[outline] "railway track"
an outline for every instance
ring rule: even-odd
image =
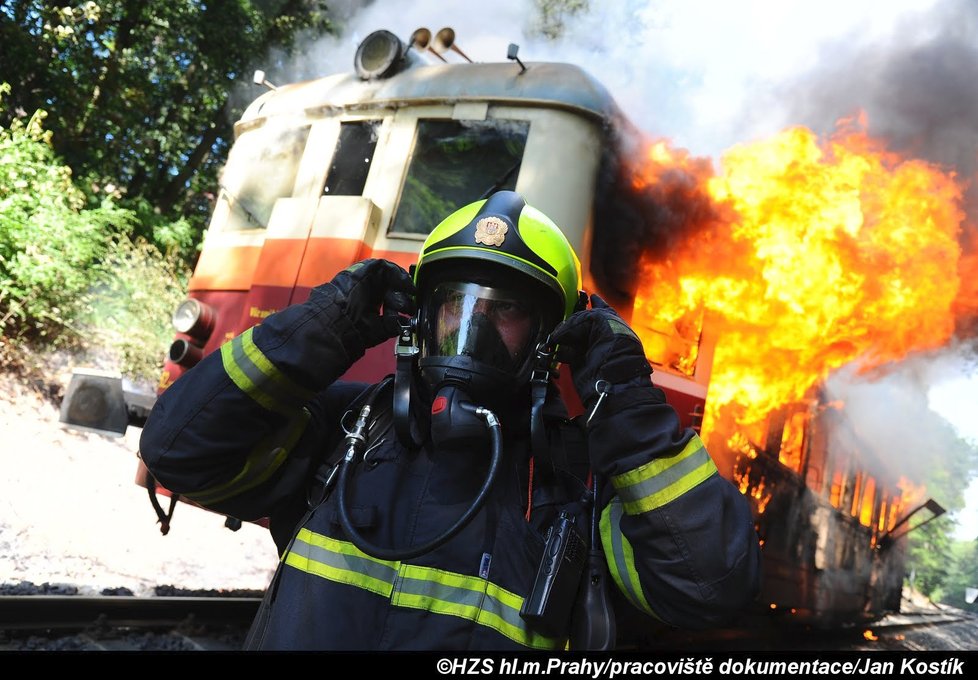
[[[0,651],[153,651],[219,651],[240,649],[247,631],[260,603],[260,599],[245,597],[147,597],[31,595],[0,597]]]
[[[32,595],[0,597],[0,651],[239,651],[261,600],[256,597],[203,597],[169,596],[147,597],[111,596]],[[876,622],[828,630],[794,626],[752,626],[695,633],[674,631],[649,646],[640,644],[631,649],[706,651],[813,651],[978,650],[978,617],[958,610],[935,613],[895,614]]]
[[[660,650],[679,649],[693,651],[907,651],[978,651],[978,616],[960,610],[948,608],[943,611],[890,614],[879,620],[857,624],[850,624],[829,628],[815,627],[774,620],[756,620],[740,627],[691,632],[674,630],[649,641],[646,648]]]

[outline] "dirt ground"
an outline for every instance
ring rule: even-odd
[[[0,373],[0,586],[26,582],[74,585],[81,594],[96,594],[107,588],[128,588],[136,595],[152,594],[156,586],[167,585],[190,589],[264,589],[271,577],[277,560],[273,544],[265,528],[247,524],[235,533],[224,527],[224,518],[184,504],[178,505],[169,535],[161,536],[145,489],[134,484],[140,429],[130,427],[126,437],[116,439],[65,429],[59,424],[57,407],[20,378]]]

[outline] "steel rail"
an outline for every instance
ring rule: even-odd
[[[13,631],[42,630],[81,630],[96,624],[116,628],[158,628],[175,626],[190,620],[199,625],[247,624],[254,618],[261,600],[257,598],[237,597],[188,597],[168,596],[160,597],[27,595],[23,596],[0,596],[0,630]]]

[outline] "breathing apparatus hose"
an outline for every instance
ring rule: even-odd
[[[372,397],[361,411],[355,426],[348,434],[346,440],[347,452],[340,464],[338,484],[338,508],[341,525],[351,542],[360,550],[366,554],[382,560],[399,561],[411,559],[428,553],[447,542],[468,524],[485,503],[499,471],[503,448],[500,422],[494,413],[486,408],[469,404],[463,405],[485,421],[491,440],[491,461],[485,481],[469,507],[453,525],[440,535],[423,545],[401,549],[380,547],[367,540],[353,527],[347,507],[347,486],[352,477],[355,464],[366,448],[365,434],[371,406]]]

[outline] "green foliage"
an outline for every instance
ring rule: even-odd
[[[953,527],[947,518],[941,517],[916,530],[911,533],[909,562],[915,573],[914,588],[930,597],[935,597],[948,574],[950,565],[947,557],[951,548],[951,539],[949,533]]]
[[[978,601],[968,604],[965,599],[965,595],[968,588],[978,588],[978,540],[957,541],[952,547],[948,571],[941,586],[940,600],[944,603],[973,613],[978,614]]]
[[[954,543],[951,537],[954,527],[953,521],[947,516],[943,516],[913,531],[908,535],[909,547],[907,566],[916,572],[915,587],[933,599],[949,596],[951,584],[956,583],[962,576],[961,567],[951,557]],[[930,457],[925,482],[928,496],[935,499],[950,513],[964,507],[964,492],[978,468],[978,451],[973,443],[957,436],[950,424],[942,421],[946,433],[933,433],[936,441],[943,441],[941,455]],[[927,519],[926,516],[911,521],[916,525]]]
[[[533,0],[536,12],[530,27],[531,32],[539,34],[551,40],[555,40],[563,36],[565,29],[565,23],[568,19],[573,18],[589,9],[589,0]]]
[[[158,378],[164,354],[173,334],[169,321],[171,313],[184,297],[189,277],[189,271],[174,250],[164,254],[143,239],[132,241],[126,238],[116,239],[111,251],[99,268],[98,283],[81,298],[82,312],[79,316],[79,326],[85,330],[86,345],[107,353],[119,370],[127,376],[155,383]]]
[[[16,120],[7,128],[0,127],[0,332],[3,336],[53,340],[71,325],[76,314],[78,297],[92,284],[98,263],[107,255],[113,235],[126,233],[131,225],[132,215],[107,201],[95,208],[85,210],[83,194],[72,184],[70,169],[58,163],[50,144],[50,134],[43,129],[44,111],[37,111],[26,124]],[[8,89],[3,85],[0,95]]]
[[[332,30],[324,0],[93,0],[68,4],[57,0],[8,0],[0,4],[0,74],[11,81],[0,109],[0,340],[77,346],[85,339],[118,359],[124,371],[146,376],[161,357],[160,339],[169,335],[166,324],[210,214],[218,175],[232,137],[232,122],[242,112],[231,102],[251,100],[259,91],[249,78],[273,46],[288,56],[300,31],[320,33]],[[234,89],[246,91],[232,99]]]
[[[185,220],[165,225],[158,217],[158,234],[165,235],[171,246],[164,254],[141,238],[131,242],[129,236],[136,213],[117,207],[108,196],[96,207],[86,207],[85,195],[73,184],[71,171],[58,160],[51,146],[51,133],[43,129],[44,112],[38,111],[25,123],[15,119],[8,128],[0,128],[0,336],[4,343],[25,342],[35,347],[68,346],[102,355],[130,376],[152,380],[158,371],[169,332],[167,324],[170,313],[182,296],[189,276],[179,257],[180,247],[189,244],[189,227]],[[0,84],[0,98],[10,88]]]

